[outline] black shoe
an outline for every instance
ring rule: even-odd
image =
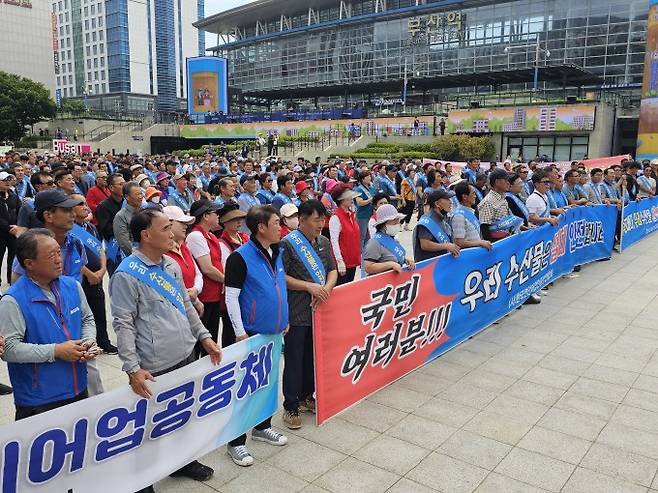
[[[0,395],[9,395],[13,393],[13,389],[10,386],[3,384],[0,383]]]
[[[522,304],[527,305],[533,305],[540,304],[541,302],[541,300],[537,298],[533,295],[532,295]]]
[[[214,473],[213,469],[198,462],[199,461],[194,461],[169,475],[172,477],[179,477],[183,476],[197,481],[206,481],[212,477]]]
[[[116,355],[118,354],[118,350],[115,346],[110,343],[109,344],[105,346],[101,346],[101,348],[105,354],[112,355]]]
[[[152,485],[142,489],[135,493],[155,493],[155,491]]]

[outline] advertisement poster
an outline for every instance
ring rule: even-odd
[[[531,132],[589,131],[594,131],[596,106],[592,105],[570,105],[564,106],[553,105],[549,106],[518,107],[462,110],[449,111],[447,126],[449,133],[498,133]]]
[[[220,365],[212,366],[208,356],[173,372],[157,377],[155,382],[148,383],[154,396],[147,400],[136,395],[128,385],[75,403],[4,426],[0,428],[1,459],[0,482],[2,493],[85,492],[103,493],[134,492],[156,482],[190,462],[214,450],[245,432],[274,413],[278,405],[280,353],[282,337],[258,335],[226,348]],[[98,478],[112,478],[102,482]]]
[[[647,26],[647,41],[644,68],[638,135],[636,159],[652,159],[658,157],[658,0],[649,0],[649,16]]]
[[[420,263],[415,270],[380,274],[335,288],[330,298],[314,315],[314,339],[316,366],[317,422],[321,423],[417,368],[432,360],[483,329],[518,307],[530,296],[551,282],[572,271],[575,266],[610,257],[613,248],[617,210],[615,206],[600,205],[572,209],[562,216],[557,227],[545,225],[497,242],[491,252],[481,248],[462,249],[459,258],[446,255]]]
[[[198,57],[187,59],[188,95],[188,114],[195,115],[220,112],[228,113],[228,75],[227,68],[228,64],[226,59],[217,57]]]

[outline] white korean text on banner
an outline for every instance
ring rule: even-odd
[[[213,367],[208,357],[170,373],[157,377],[155,382],[148,382],[154,395],[149,400],[138,397],[128,386],[5,426],[0,428],[2,493],[60,492],[65,493],[103,493],[134,492],[156,482],[195,459],[212,451],[245,432],[277,411],[281,336],[258,335],[224,349],[222,364]]]

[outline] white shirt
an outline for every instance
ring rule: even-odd
[[[196,259],[210,254],[210,249],[207,243],[206,239],[201,232],[197,231],[193,231],[188,234],[186,241],[191,254]]]
[[[541,218],[545,210],[550,209],[548,203],[548,199],[546,196],[535,190],[528,198],[526,201],[526,206],[530,214],[535,214]]]

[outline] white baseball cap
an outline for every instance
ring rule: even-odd
[[[167,206],[162,209],[163,213],[171,220],[179,222],[186,224],[192,224],[195,220],[194,216],[186,215],[180,207],[176,206]]]
[[[288,203],[290,204],[285,204],[281,207],[280,212],[282,216],[286,217],[290,217],[298,213],[298,208],[293,204]]]

